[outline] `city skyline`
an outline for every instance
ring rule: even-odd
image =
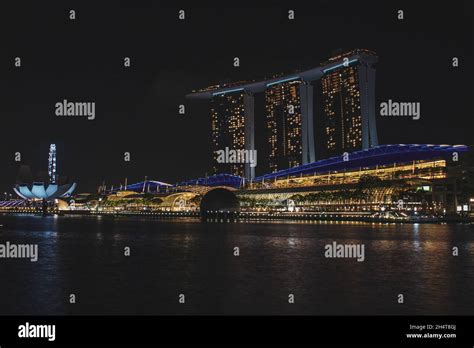
[[[53,1],[0,4],[0,28],[4,32],[0,57],[0,82],[2,133],[0,184],[0,270],[1,346],[48,343],[173,343],[219,342],[208,334],[210,325],[237,343],[377,343],[472,343],[474,276],[474,131],[473,26],[474,2],[466,0],[431,5],[411,1],[241,0],[232,3],[213,0],[169,2],[159,0],[80,2]],[[302,331],[301,320],[320,330]],[[117,333],[104,329],[111,319]],[[335,320],[344,320],[335,335]],[[262,328],[270,323],[276,335]]]
[[[52,61],[41,57],[34,48],[35,34],[44,36],[44,52],[48,52],[54,41],[70,35],[76,38],[87,37],[99,53],[104,50],[90,33],[100,25],[94,15],[78,18],[77,25],[49,35],[60,23],[51,19],[30,38],[20,28],[21,46],[8,39],[6,44],[13,56],[21,56],[23,64],[20,70],[14,68],[10,59],[2,60],[6,85],[0,86],[5,96],[4,111],[5,129],[22,130],[22,137],[16,132],[4,133],[5,143],[0,154],[7,166],[0,176],[0,187],[8,192],[17,172],[18,163],[14,161],[14,152],[22,153],[22,163],[39,169],[41,155],[51,142],[59,146],[58,162],[65,171],[77,175],[80,191],[93,191],[104,179],[108,183],[120,183],[126,176],[131,181],[140,181],[145,175],[169,182],[204,176],[212,165],[209,152],[211,135],[208,106],[201,103],[187,102],[183,96],[198,86],[210,85],[225,79],[236,81],[270,76],[276,72],[289,73],[293,70],[304,69],[324,60],[336,49],[348,50],[354,47],[364,47],[376,51],[380,59],[377,65],[376,113],[381,102],[389,99],[422,102],[422,116],[420,120],[384,118],[377,115],[378,136],[381,144],[394,143],[428,143],[469,144],[469,130],[472,126],[470,95],[473,83],[468,77],[472,68],[466,63],[472,55],[470,48],[461,45],[471,37],[464,21],[453,21],[442,30],[436,21],[427,17],[423,26],[419,26],[411,19],[424,11],[420,5],[407,5],[405,11],[409,15],[403,25],[411,30],[401,31],[396,18],[390,21],[374,15],[384,7],[346,4],[343,8],[323,2],[321,14],[310,11],[311,5],[295,4],[298,21],[275,28],[277,34],[268,36],[268,47],[261,46],[257,28],[277,22],[285,6],[253,9],[254,16],[248,22],[256,34],[239,40],[239,30],[230,28],[227,34],[234,44],[220,47],[197,40],[198,34],[192,34],[173,17],[174,12],[160,9],[162,24],[175,29],[180,40],[169,39],[152,30],[145,35],[154,36],[176,52],[171,60],[156,50],[146,50],[137,42],[125,39],[119,49],[115,40],[107,45],[107,53],[97,61],[79,52],[76,56],[63,51]],[[62,99],[94,101],[98,104],[96,120],[57,118],[54,114],[54,104]],[[331,38],[319,37],[316,45],[303,29],[311,25],[313,33],[331,24],[330,16],[340,19]],[[211,9],[204,7],[190,11],[197,16],[202,32],[213,33],[214,42],[225,38],[204,23],[206,16],[215,17]],[[132,8],[132,18],[156,16],[158,10],[152,6],[146,9]],[[118,21],[109,23],[113,29],[126,14],[123,9],[111,8]],[[134,51],[130,70],[123,69],[123,57]],[[191,59],[183,53],[194,49],[198,43],[205,46]],[[248,10],[244,2],[234,10],[242,17]],[[36,22],[32,7],[23,20]],[[241,66],[237,69],[232,66],[234,56],[241,56]],[[224,11],[217,20],[225,23],[232,16]],[[343,21],[347,16],[361,18],[357,24]],[[460,64],[458,68],[452,68],[452,56],[458,56]],[[131,155],[131,163],[123,162],[123,154],[128,151]],[[256,112],[264,109],[264,102],[256,100]],[[128,38],[127,31],[118,28],[117,36]],[[272,49],[282,42],[286,42],[287,50]],[[444,84],[432,83],[434,71],[438,79]],[[181,116],[178,111],[182,103],[187,111]],[[458,10],[450,8],[442,14],[449,14]],[[404,39],[403,48],[395,44]],[[91,12],[102,14],[100,7]],[[91,10],[81,6],[82,13]]]
[[[375,65],[377,58],[375,52],[363,49],[354,49],[334,55],[315,67],[286,75],[276,74],[272,79],[235,82],[207,87],[195,90],[186,96],[189,100],[209,100],[212,132],[213,174],[226,173],[242,176],[249,180],[254,179],[256,162],[252,167],[249,163],[236,164],[223,163],[218,153],[229,149],[240,152],[268,153],[268,159],[263,156],[263,164],[258,167],[260,173],[267,171],[272,172],[314,162],[317,159],[322,159],[362,149],[366,150],[378,144],[375,110],[376,83],[375,78]],[[265,109],[263,113],[255,110],[255,100],[263,93]],[[265,122],[265,129],[258,129],[255,124]],[[255,146],[256,141],[264,146]]]

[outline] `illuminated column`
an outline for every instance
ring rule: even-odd
[[[249,150],[251,151],[255,150],[254,133],[254,105],[255,103],[253,94],[249,93],[244,93],[244,113],[245,135],[245,150]],[[253,179],[255,176],[255,167],[251,167],[250,163],[245,162],[245,171],[244,171],[246,179]]]
[[[360,96],[362,127],[362,149],[367,149],[371,147],[378,146],[378,140],[375,117],[375,70],[373,67],[362,64],[358,67],[358,72]]]
[[[50,147],[48,161],[48,172],[50,183],[55,183],[56,181],[57,176],[56,169],[56,145],[54,144],[50,144]]]
[[[315,161],[314,133],[313,120],[313,86],[308,82],[303,81],[300,85],[299,89],[300,95],[301,124],[302,148],[302,164],[310,163]]]

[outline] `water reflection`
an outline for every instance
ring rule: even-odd
[[[40,245],[40,259],[36,266],[21,260],[0,260],[0,275],[3,285],[0,289],[0,307],[5,314],[273,314],[474,314],[474,305],[471,299],[474,292],[474,237],[472,225],[430,224],[409,224],[314,221],[274,221],[242,222],[228,224],[204,223],[192,218],[162,220],[123,218],[115,219],[95,217],[4,217],[0,220],[0,243],[9,240]],[[358,262],[354,259],[329,259],[324,256],[324,245],[334,242],[345,244],[363,244],[365,248],[365,262]],[[81,293],[81,305],[71,308],[64,299],[71,289]],[[399,306],[394,299],[397,293],[404,293],[407,305]],[[186,306],[177,305],[177,293],[186,293]],[[124,257],[124,246],[131,246],[131,257]],[[289,293],[295,295],[295,305],[288,306]],[[452,253],[453,245],[460,249],[456,258]],[[241,250],[238,256],[233,253],[236,246]]]

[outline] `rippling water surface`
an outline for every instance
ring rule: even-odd
[[[0,243],[38,243],[40,259],[36,263],[18,259],[0,259],[0,315],[123,314],[265,314],[340,315],[350,314],[474,314],[474,224],[377,224],[337,222],[289,222],[202,223],[195,219],[151,220],[135,218],[1,216]],[[358,262],[354,259],[331,259],[324,256],[324,246],[333,242],[363,244],[365,248],[365,262]],[[70,293],[76,294],[76,304],[68,303]],[[131,257],[124,257],[124,247],[131,247]],[[178,304],[178,294],[185,294],[185,304]],[[288,294],[295,294],[295,304],[288,304]],[[404,294],[404,304],[397,303],[397,294]],[[453,246],[459,247],[459,257],[452,256]],[[235,246],[240,247],[240,256],[233,256]]]

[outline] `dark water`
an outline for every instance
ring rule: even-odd
[[[460,224],[430,224],[422,225],[310,222],[266,222],[222,224],[202,223],[197,220],[147,220],[135,218],[76,217],[24,217],[2,216],[0,220],[0,243],[39,243],[39,259],[36,264],[24,259],[0,259],[0,315],[103,314],[312,314],[319,315],[363,314],[474,314],[474,225]],[[354,259],[330,259],[324,257],[324,246],[334,241],[341,243],[361,243],[365,245],[365,262],[358,262]],[[185,293],[186,304],[178,304],[178,296]],[[76,304],[68,303],[70,293],[76,294]],[[452,256],[452,246],[459,247],[459,257]],[[397,294],[404,294],[404,304],[397,304]],[[131,247],[131,257],[124,257],[125,246]],[[240,257],[233,256],[234,246],[240,247]],[[295,295],[295,304],[288,304],[289,293]]]

